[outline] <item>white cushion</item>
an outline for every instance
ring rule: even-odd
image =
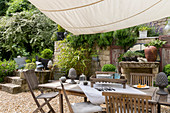
[[[102,107],[98,106],[100,105],[95,105],[89,102],[84,102],[80,103],[72,103],[71,105],[74,112],[75,113],[92,113],[102,111]]]

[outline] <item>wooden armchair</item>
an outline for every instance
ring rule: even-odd
[[[154,74],[142,73],[130,73],[131,78],[130,81],[130,85],[135,85],[139,84],[139,83],[144,85],[145,84],[148,86],[153,86],[153,77],[155,77],[155,75]]]
[[[95,113],[102,112],[102,107],[98,106],[100,105],[95,105],[89,102],[74,103],[70,104],[72,103],[70,103],[68,98],[63,84],[62,83],[63,82],[60,82],[61,84],[62,90],[65,97],[66,101],[67,102],[70,113]]]
[[[107,113],[153,113],[157,112],[155,110],[155,106],[150,103],[149,102],[150,98],[151,100],[151,96],[145,95],[129,94],[120,93],[110,92],[104,92],[101,94],[105,96],[106,108]]]
[[[35,74],[35,71],[33,70],[26,70],[25,72],[24,70],[24,75],[26,80],[28,84],[28,86],[30,90],[32,96],[38,108],[34,111],[32,112],[35,113],[36,113],[40,110],[41,113],[45,113],[43,109],[41,108],[45,106],[43,105],[47,105],[48,106],[50,110],[49,112],[55,113],[54,109],[52,107],[49,102],[58,95],[58,92],[47,93],[43,93],[43,90],[39,90],[41,91],[41,94],[37,96],[35,96],[33,89],[39,88],[38,87],[38,82],[37,78]],[[44,103],[40,105],[40,102],[39,104],[38,99],[44,99],[45,102]]]

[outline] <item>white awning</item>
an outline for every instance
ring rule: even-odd
[[[170,16],[170,0],[29,0],[31,3],[35,5],[38,9],[55,22],[60,25],[65,29],[72,33],[77,35],[80,34],[90,34],[106,32],[112,31],[116,30],[130,27],[146,23]]]

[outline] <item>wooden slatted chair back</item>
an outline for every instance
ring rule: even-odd
[[[70,103],[65,90],[63,83],[60,81],[63,93],[66,101],[69,108],[70,113],[74,113]]]
[[[156,76],[154,74],[142,73],[130,73],[131,76],[130,85],[135,85],[139,84],[139,83],[143,85],[146,84],[148,86],[153,86],[153,78]]]
[[[30,89],[31,90],[38,88],[38,79],[37,78],[34,70],[26,70],[28,71],[24,71],[24,75]]]
[[[110,92],[104,92],[101,94],[105,96],[106,108],[107,113],[148,113],[149,105],[148,100],[152,99],[151,98],[151,96],[145,95],[129,94],[120,93]]]

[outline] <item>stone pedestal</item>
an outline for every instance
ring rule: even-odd
[[[130,82],[130,73],[144,73],[155,74],[155,76],[158,74],[159,70],[159,62],[142,62],[144,63],[138,62],[120,62],[119,65],[121,68],[122,77],[123,75],[127,80],[128,85]]]
[[[39,81],[39,83],[47,83],[49,79],[51,72],[50,70],[45,70],[43,71],[35,71],[37,78]]]

